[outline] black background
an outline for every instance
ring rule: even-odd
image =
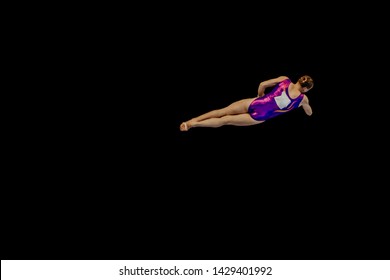
[[[377,163],[388,150],[382,150],[385,130],[379,120],[372,124],[373,113],[364,80],[372,78],[376,59],[356,50],[358,38],[352,30],[320,17],[319,11],[285,22],[286,15],[269,11],[268,17],[260,19],[248,9],[238,10],[183,9],[180,13],[160,13],[156,6],[153,12],[146,12],[144,17],[135,17],[137,10],[125,15],[118,12],[95,14],[91,11],[73,15],[73,20],[62,21],[52,29],[46,25],[29,40],[32,50],[23,56],[30,62],[23,70],[28,77],[19,86],[28,90],[16,92],[9,120],[13,121],[9,161],[6,170],[13,180],[4,199],[6,212],[4,223],[6,249],[2,250],[2,259],[335,259],[378,259],[378,248],[385,248],[381,238],[384,234],[382,165]],[[198,128],[185,132],[178,131],[180,123],[210,110],[223,107],[242,98],[254,97],[261,81],[285,75],[295,81],[305,73],[313,77],[316,86],[307,94],[314,112],[310,118],[299,109],[256,126],[244,127]],[[374,115],[380,120],[381,110]]]

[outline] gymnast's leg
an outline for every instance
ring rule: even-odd
[[[262,121],[257,121],[252,118],[248,113],[244,113],[242,114],[230,115],[226,115],[219,118],[209,118],[204,120],[198,121],[191,121],[190,127],[210,127],[215,128],[220,127],[225,125],[242,126],[246,126],[258,124],[264,122]],[[188,126],[188,121],[187,124]]]
[[[180,129],[182,131],[186,131],[192,127],[219,127],[223,125],[235,125],[240,126],[251,125],[256,124],[261,122],[253,120],[247,112],[250,104],[255,98],[249,98],[234,102],[226,107],[208,112],[181,124]]]

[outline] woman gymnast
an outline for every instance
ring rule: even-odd
[[[258,93],[257,97],[243,99],[232,103],[226,107],[210,111],[180,124],[180,131],[187,131],[191,128],[200,127],[208,127],[217,128],[225,125],[242,126],[248,126],[262,123],[272,118],[297,108],[302,107],[308,116],[312,116],[312,110],[308,98],[305,93],[312,89],[314,85],[313,79],[309,75],[304,75],[298,79],[297,83],[293,83],[287,76],[282,76],[261,82],[258,88]],[[265,94],[265,88],[274,87],[269,93]]]

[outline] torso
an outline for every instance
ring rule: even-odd
[[[295,86],[289,79],[286,79],[273,88],[273,90],[269,93],[252,101],[248,108],[248,112],[252,118],[259,121],[263,121],[289,111],[293,109],[298,107],[302,101],[304,96]]]

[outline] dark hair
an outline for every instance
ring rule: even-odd
[[[314,84],[314,83],[313,79],[309,76],[307,75],[305,75],[301,77],[298,81],[301,86],[301,87],[305,87],[305,88],[309,89],[313,88]]]

